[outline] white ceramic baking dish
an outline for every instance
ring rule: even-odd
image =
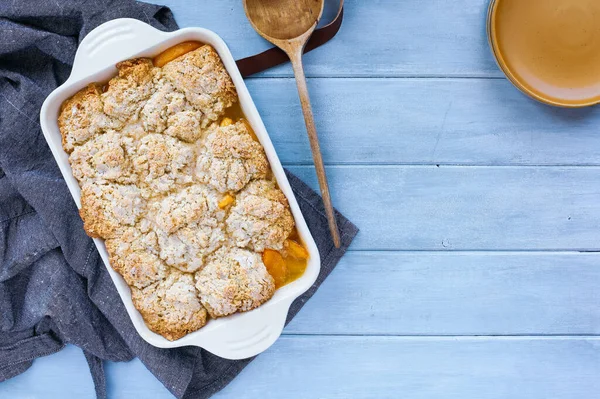
[[[255,310],[209,321],[205,327],[173,342],[149,330],[138,311],[133,306],[129,288],[121,276],[110,267],[103,240],[95,239],[95,243],[137,331],[144,340],[157,347],[170,348],[191,345],[201,347],[221,357],[232,359],[246,358],[259,354],[273,344],[282,332],[289,308],[293,300],[310,288],[320,272],[320,258],[315,242],[309,231],[265,127],[228,48],[224,42],[217,34],[203,28],[187,28],[168,33],[160,31],[135,19],[116,19],[103,24],[92,31],[82,41],[77,51],[72,72],[68,80],[50,94],[42,106],[40,119],[42,130],[76,203],[80,208],[80,188],[72,173],[67,154],[63,150],[57,120],[60,107],[63,102],[91,82],[104,82],[117,74],[115,64],[129,58],[145,56],[151,57],[180,42],[194,40],[212,45],[220,56],[236,87],[242,109],[265,150],[275,176],[281,189],[288,198],[298,231],[309,252],[310,257],[306,271],[301,278],[277,290],[272,299]]]

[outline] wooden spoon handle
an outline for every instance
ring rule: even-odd
[[[304,117],[318,179],[332,238],[336,248],[340,248],[340,240],[338,228],[331,199],[325,170],[322,157],[317,133],[315,125],[309,96],[302,61],[302,50],[295,53],[289,54],[292,63]]]

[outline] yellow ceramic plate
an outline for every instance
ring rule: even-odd
[[[492,50],[500,67],[513,84],[531,97],[548,104],[567,107],[582,107],[600,103],[600,0],[492,0],[488,11],[488,36]]]

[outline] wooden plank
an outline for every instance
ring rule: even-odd
[[[600,342],[598,337],[503,338],[365,337],[327,337],[283,336],[271,348],[252,363],[227,387],[214,398],[266,398],[384,398],[391,397],[463,399],[521,399],[542,398],[565,399],[595,397],[600,388]],[[37,360],[27,373],[0,384],[0,396],[10,398],[33,398],[56,399],[68,397],[94,398],[91,380],[78,348],[69,347],[61,353]],[[106,362],[108,397],[112,399],[123,399],[132,397],[160,399],[173,397],[138,360],[127,363]]]
[[[455,338],[439,339],[384,337],[282,337],[269,351],[261,356],[215,398],[257,398],[393,398],[402,397],[416,399],[434,398],[455,399],[475,398],[482,399],[520,399],[543,398],[566,399],[596,397],[600,389],[600,341],[596,338],[531,339],[527,338],[501,339],[485,338],[459,339]]]
[[[352,252],[345,256],[331,275],[285,330],[285,334],[416,335],[488,335],[581,334],[588,335],[600,334],[600,253],[492,253],[383,252]]]
[[[382,0],[375,1],[346,0],[344,23],[338,36],[324,47],[306,55],[306,71],[309,76],[502,76],[490,54],[485,33],[485,22],[488,0],[449,0],[410,1]],[[255,33],[245,17],[242,5],[238,0],[203,1],[169,0],[150,0],[171,7],[180,26],[199,26],[211,29],[223,37],[237,58],[245,57],[262,51],[271,46]],[[292,76],[291,68],[287,66],[272,69],[262,76]],[[337,6],[337,1],[326,1],[329,9],[323,20],[331,20],[332,9]]]
[[[489,399],[516,399],[549,398],[557,399],[594,398],[600,387],[600,346],[598,338],[561,338],[541,339],[519,338],[505,339],[481,338],[320,337],[287,337],[281,338],[274,346],[248,366],[238,377],[215,398],[361,398],[392,398],[396,397],[462,399],[468,398]],[[162,391],[150,391],[143,382],[151,380],[149,373],[138,363],[121,364],[109,363],[106,368],[110,380],[114,381],[108,396],[115,399],[128,398],[128,392],[143,397],[151,392],[153,398],[164,398]]]
[[[384,166],[333,166],[327,168],[334,204],[361,229],[352,246],[356,250],[552,250],[600,250],[598,231],[600,224],[600,169],[596,167],[548,167],[542,168],[520,167]],[[317,184],[313,169],[305,165],[288,168],[316,190]]]
[[[314,112],[325,161],[330,164],[347,163],[457,164],[476,165],[600,165],[600,135],[597,128],[600,123],[600,107],[574,110],[550,108],[529,100],[504,80],[468,79],[309,79]],[[294,81],[290,79],[249,79],[248,85],[283,163],[313,164]]]

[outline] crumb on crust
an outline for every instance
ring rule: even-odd
[[[174,138],[160,134],[150,134],[145,136],[139,141],[133,157],[133,166],[136,172],[139,176],[139,185],[149,189],[150,193],[144,195],[147,197],[155,193],[164,193],[169,191],[178,185],[192,182],[192,171],[191,166],[194,156],[194,152],[192,147]]]
[[[202,137],[204,130],[202,124],[203,117],[201,112],[196,110],[186,110],[184,111],[178,112],[168,116],[167,124],[168,126],[164,132],[165,134],[189,143],[195,142]]]
[[[195,272],[204,266],[205,257],[210,254],[223,245],[226,240],[223,222],[216,225],[200,223],[192,223],[181,228],[172,234],[168,234],[162,231],[157,231],[158,241],[160,252],[160,256],[168,265],[176,268],[184,272]]]
[[[105,241],[106,249],[109,254],[111,267],[122,276],[128,285],[141,289],[163,279],[167,276],[168,268],[158,256],[158,246],[156,234],[153,232],[143,233],[136,227],[127,227],[119,237],[109,239]]]
[[[235,244],[240,247],[247,247],[261,253],[266,248],[277,250],[283,249],[283,242],[290,234],[294,226],[294,221],[285,195],[276,187],[274,182],[266,180],[257,180],[250,183],[237,197],[235,206],[233,206],[226,221],[227,229]]]
[[[206,266],[195,275],[197,287],[202,304],[213,318],[226,316],[238,312],[248,311],[259,306],[271,298],[275,290],[275,284],[262,261],[260,254],[239,248],[228,248],[224,247],[211,256]]]
[[[104,104],[103,109],[105,114],[124,124],[131,120],[135,122],[138,118],[141,110],[150,96],[152,95],[154,89],[153,80],[154,75],[158,73],[158,69],[154,67],[151,60],[146,58],[138,58],[117,63],[118,75],[109,81],[107,90],[101,96]]]
[[[148,133],[161,133],[168,127],[168,118],[176,113],[192,109],[185,99],[183,94],[175,90],[171,84],[163,78],[160,78],[155,80],[155,90],[143,107],[141,111],[141,119],[143,127]]]
[[[121,185],[110,183],[104,184],[93,183],[83,186],[81,193],[81,204],[80,215],[84,222],[84,228],[88,235],[95,237],[106,239],[112,238],[120,234],[125,227],[134,225],[144,210],[144,202],[141,196],[141,192],[139,188],[133,185]]]
[[[97,135],[82,145],[75,147],[69,158],[72,169],[74,175],[81,185],[84,185],[96,181],[108,181],[127,184],[128,183],[133,183],[137,178],[132,174],[131,163],[127,155],[132,149],[134,140],[113,130],[109,130],[105,134]]]
[[[209,129],[205,144],[198,158],[196,166],[196,176],[202,182],[210,185],[220,192],[236,192],[242,189],[250,180],[263,179],[267,176],[269,165],[264,150],[261,145],[252,138],[245,123],[241,122],[222,127],[214,125]]]
[[[170,195],[165,198],[152,203],[149,207],[149,213],[148,217],[156,224],[159,229],[169,234],[173,233],[184,226],[194,222],[200,222],[204,224],[210,224],[223,220],[225,212],[218,207],[219,195],[212,189],[203,185],[196,184],[185,188],[180,191]]]
[[[207,311],[201,304],[194,286],[194,280],[192,275],[172,269],[165,279],[142,289],[131,287],[133,304],[139,312],[150,329],[171,341],[176,340],[191,332],[198,330],[206,324],[207,318]]]
[[[215,122],[225,111],[229,107],[237,101],[237,96],[235,87],[220,58],[214,49],[209,45],[205,45],[197,49],[187,53],[168,63],[162,68],[165,78],[169,80],[175,88],[185,94],[186,99],[202,113],[204,117],[202,124],[205,128],[209,122]]]
[[[104,130],[115,126],[114,122],[107,116],[103,113],[103,103],[101,97],[102,92],[100,86],[96,84],[90,84],[64,102],[61,107],[58,119],[58,124],[62,139],[62,144],[64,149],[67,153],[71,153],[77,145],[81,145],[97,134],[103,133]]]

